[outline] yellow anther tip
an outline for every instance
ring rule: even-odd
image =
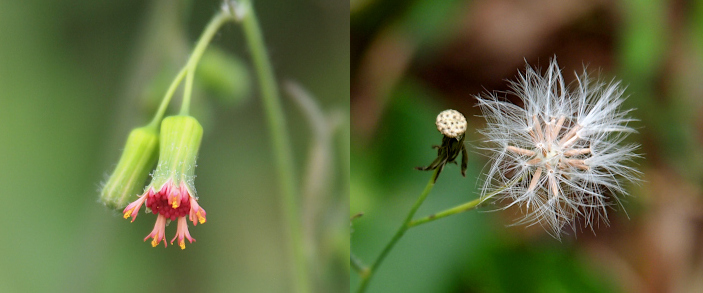
[[[156,247],[158,244],[159,243],[155,241],[157,240],[152,240],[151,245],[152,243],[152,247]]]
[[[172,204],[172,208],[174,208],[174,209],[179,207],[179,205],[177,201],[174,201]]]
[[[131,216],[132,210],[130,210],[124,213],[124,219],[126,219],[130,217]]]
[[[179,244],[180,248],[183,250],[185,249],[185,245],[184,241],[181,241]]]

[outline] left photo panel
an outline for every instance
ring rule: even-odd
[[[166,0],[99,2],[77,0],[69,1],[0,2],[0,198],[8,207],[0,215],[5,239],[0,245],[0,282],[3,292],[343,292],[349,291],[349,183],[350,89],[349,13],[348,2],[307,0],[281,1],[263,0]]]

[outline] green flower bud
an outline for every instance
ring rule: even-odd
[[[179,186],[184,182],[190,194],[195,196],[194,179],[194,173],[196,165],[196,160],[203,133],[203,129],[199,123],[195,118],[188,116],[172,116],[164,119],[161,124],[160,140],[161,138],[159,161],[155,171],[154,172],[152,181],[147,189],[152,188],[158,191],[169,181],[175,186]]]
[[[132,130],[128,137],[125,147],[115,170],[104,185],[101,192],[100,201],[110,207],[118,209],[125,207],[130,200],[132,196],[137,195],[143,190],[144,185],[149,173],[156,161],[158,156],[157,149],[159,142],[158,135],[154,129],[146,127],[142,127]]]

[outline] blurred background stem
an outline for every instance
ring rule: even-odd
[[[240,4],[247,10],[242,20],[243,28],[255,69],[261,96],[268,122],[273,150],[276,162],[278,176],[280,183],[284,226],[287,226],[286,232],[289,251],[288,255],[292,257],[291,274],[296,292],[310,292],[307,266],[304,252],[301,220],[299,216],[298,197],[290,140],[285,125],[285,119],[280,100],[278,86],[276,82],[264,43],[262,34],[251,1],[245,0]]]
[[[411,226],[410,225],[412,219],[417,210],[422,204],[427,197],[434,186],[436,179],[441,168],[436,168],[426,186],[413,206],[406,217],[406,219],[390,241],[385,247],[381,253],[373,263],[371,267],[363,272],[366,272],[361,275],[361,282],[357,292],[361,293],[365,291],[373,275],[376,271],[387,255],[397,242]]]

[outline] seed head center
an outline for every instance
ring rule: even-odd
[[[546,155],[541,158],[543,162],[552,166],[556,166],[561,160],[562,156],[562,153],[560,149],[556,148],[552,148],[552,150],[546,152]],[[542,154],[540,151],[539,155],[541,156]]]

